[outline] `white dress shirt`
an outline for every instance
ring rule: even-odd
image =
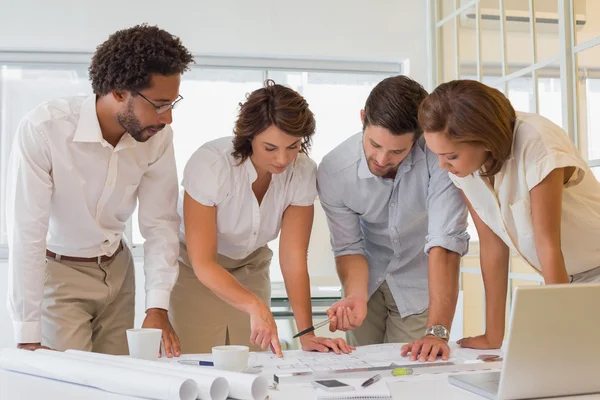
[[[288,166],[283,173],[273,175],[269,186],[260,206],[252,189],[252,184],[257,178],[257,173],[249,157],[242,165],[230,154],[233,152],[232,137],[223,137],[204,144],[192,155],[185,168],[183,182],[184,189],[194,200],[206,206],[217,206],[217,227],[218,253],[233,259],[241,260],[277,237],[280,231],[283,214],[288,206],[312,206],[316,198],[316,163],[303,153],[298,154],[296,160]],[[182,222],[180,238],[185,244],[185,228]],[[183,216],[183,201],[179,201],[179,213]]]
[[[9,249],[8,309],[14,322],[15,340],[19,343],[41,342],[41,308],[44,286],[46,248],[57,254],[78,257],[94,257],[114,254],[123,236],[126,222],[132,214],[139,198],[139,221],[142,234],[146,240],[144,245],[146,284],[146,308],[168,308],[170,293],[178,274],[178,242],[177,233],[180,221],[176,209],[178,186],[171,130],[168,126],[145,143],[139,143],[126,133],[115,147],[103,139],[96,112],[96,96],[56,99],[38,106],[21,121],[14,142],[9,162],[7,189],[7,226]]]
[[[564,131],[546,118],[533,114],[517,113],[512,150],[511,155],[495,178],[493,189],[487,178],[482,178],[478,173],[462,178],[450,174],[451,178],[464,193],[481,219],[513,250],[522,256],[532,266],[541,272],[541,265],[536,252],[530,197],[530,191],[543,180],[554,169],[575,166],[576,170],[564,187],[562,200],[561,243],[567,271],[571,275],[583,272],[600,266],[600,184],[595,178],[592,172]]]

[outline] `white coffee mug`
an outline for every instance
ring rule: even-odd
[[[139,329],[127,329],[127,337],[130,356],[136,358],[148,360],[157,360],[160,348],[162,333],[162,329],[146,328]]]
[[[214,367],[220,369],[236,372],[243,372],[247,369],[249,350],[248,346],[234,345],[225,345],[223,346],[216,346],[212,348]]]

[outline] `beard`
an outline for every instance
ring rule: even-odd
[[[371,173],[376,176],[383,177],[389,177],[389,175],[395,175],[397,171],[399,165],[386,165],[386,167],[382,169],[376,168],[374,164],[375,162],[372,160],[368,160],[368,167]]]
[[[164,128],[165,124],[157,125],[159,126],[150,125],[143,127],[142,126],[139,120],[134,113],[132,99],[128,103],[126,111],[117,113],[117,121],[126,131],[132,138],[138,142],[145,142],[151,138],[156,133]]]

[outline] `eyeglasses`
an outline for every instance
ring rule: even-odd
[[[180,94],[173,103],[161,105],[159,106],[155,104],[139,92],[135,90],[131,91],[134,92],[140,96],[149,103],[155,108],[157,114],[161,114],[171,109],[175,109],[178,104],[183,98]]]

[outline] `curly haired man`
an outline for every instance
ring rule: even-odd
[[[176,208],[178,188],[171,129],[172,109],[183,99],[179,94],[180,78],[194,58],[177,37],[154,26],[139,25],[113,34],[95,50],[89,72],[94,94],[88,97],[75,97],[52,100],[38,106],[21,121],[15,137],[9,162],[7,205],[9,248],[9,285],[8,308],[14,323],[14,334],[18,347],[32,350],[48,347],[60,350],[75,349],[114,354],[128,354],[126,329],[133,327],[135,287],[133,258],[124,237],[125,226],[139,201],[139,223],[144,239],[144,267],[146,278],[146,315],[143,326],[162,329],[167,356],[180,355],[179,340],[168,319],[170,293],[178,274],[178,230],[180,222]]]

